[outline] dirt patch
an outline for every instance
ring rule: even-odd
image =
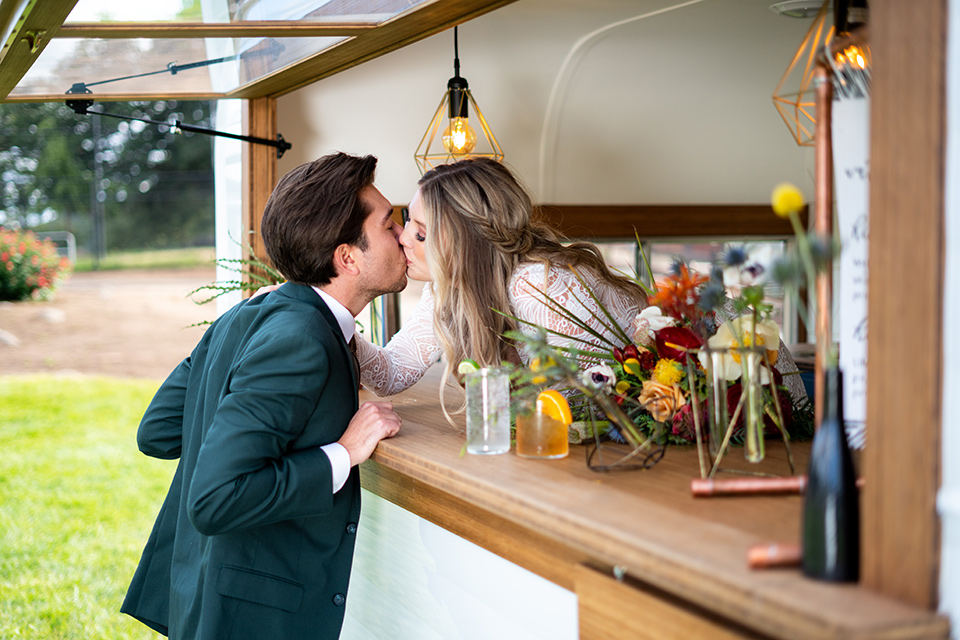
[[[216,303],[197,305],[186,296],[188,292],[215,279],[214,266],[198,268],[159,271],[137,270],[72,274],[59,289],[54,300],[47,302],[0,303],[0,375],[39,372],[73,372],[114,376],[162,379],[189,353],[199,340],[206,328],[189,326],[216,318]]]

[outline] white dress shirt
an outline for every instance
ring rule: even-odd
[[[337,493],[344,485],[348,479],[351,468],[350,457],[346,449],[339,442],[334,442],[320,447],[327,456],[330,462],[332,473],[333,492]],[[343,334],[345,341],[349,344],[355,333],[355,320],[352,314],[337,300],[317,287],[313,287],[324,301],[335,317]]]

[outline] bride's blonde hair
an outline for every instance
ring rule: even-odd
[[[519,263],[526,261],[541,262],[547,271],[551,264],[569,265],[592,273],[624,295],[636,299],[641,306],[645,298],[641,288],[629,279],[615,274],[608,268],[597,246],[581,241],[564,246],[565,238],[538,217],[528,193],[507,166],[487,158],[473,158],[446,165],[440,165],[426,173],[418,183],[427,231],[427,251],[435,295],[434,330],[445,356],[444,383],[453,375],[459,362],[470,357],[482,366],[497,366],[503,361],[520,362],[515,346],[504,334],[517,328],[516,322],[496,311],[514,315],[510,305],[509,290],[512,274]]]

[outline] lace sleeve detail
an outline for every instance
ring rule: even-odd
[[[564,334],[567,338],[548,333],[548,342],[553,346],[598,351],[609,351],[612,346],[602,342],[595,336],[543,302],[542,291],[568,311],[575,315],[592,329],[602,335],[615,346],[622,346],[624,341],[613,332],[603,326],[611,324],[597,302],[592,298],[584,286],[569,269],[553,265],[548,270],[540,263],[523,263],[515,270],[510,289],[510,299],[516,316],[522,320]],[[633,326],[639,307],[638,303],[627,298],[588,271],[581,271],[580,274],[586,284],[628,336],[632,335]],[[536,328],[521,323],[519,330],[526,335],[535,335]],[[522,347],[519,354],[524,363],[529,363],[529,355]]]
[[[795,401],[800,401],[806,398],[807,394],[797,366],[792,354],[781,338],[779,345],[777,360],[774,366],[781,374],[784,374],[783,383],[787,388]]]
[[[357,350],[361,373],[361,383],[380,397],[393,395],[414,385],[434,363],[440,359],[442,350],[434,335],[433,324],[434,301],[430,284],[424,287],[422,296],[410,317],[406,319],[401,329],[393,336],[385,347],[378,347],[359,335],[357,341]]]

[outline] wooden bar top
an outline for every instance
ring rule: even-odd
[[[693,498],[689,480],[700,476],[695,447],[671,446],[653,469],[603,473],[588,470],[585,458],[587,447],[573,444],[567,459],[538,461],[520,458],[513,453],[481,457],[462,453],[465,440],[463,415],[453,415],[458,427],[451,426],[444,418],[438,397],[439,367],[434,367],[415,387],[390,398],[404,423],[397,437],[380,442],[371,460],[360,468],[364,487],[429,519],[490,518],[512,524],[517,531],[529,531],[534,538],[573,551],[577,562],[613,567],[658,593],[767,637],[796,639],[817,638],[948,638],[949,626],[945,617],[876,594],[856,585],[839,585],[807,579],[798,569],[748,569],[747,553],[751,546],[774,542],[796,543],[799,539],[802,498],[797,495]],[[781,442],[769,441],[766,460],[758,466],[745,463],[741,449],[735,447],[725,460],[727,467],[785,475],[791,474]],[[437,509],[418,509],[419,497],[429,492],[452,505],[447,515],[436,518]],[[809,444],[792,445],[798,473],[806,473]],[[447,395],[447,408],[458,408],[463,394],[454,388]],[[360,401],[377,399],[372,393],[363,390]]]

